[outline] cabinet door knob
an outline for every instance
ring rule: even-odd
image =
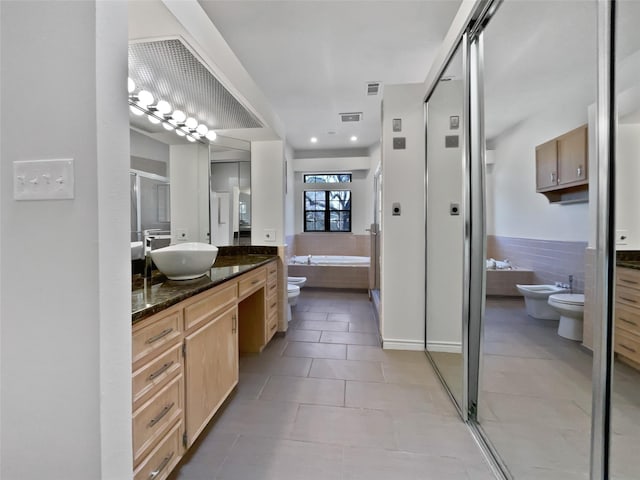
[[[580,177],[582,176],[582,166],[578,166],[577,171],[577,176]]]

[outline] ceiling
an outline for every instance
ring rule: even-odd
[[[199,0],[200,4],[248,72],[260,87],[285,126],[288,144],[296,151],[344,149],[370,147],[380,141],[382,91],[385,84],[423,82],[460,4],[459,0],[330,1],[326,0],[306,1],[233,1]],[[355,123],[340,123],[339,113],[362,112],[362,121]],[[367,82],[383,83],[380,95],[367,96]],[[358,139],[355,143],[349,139],[354,134]],[[311,136],[319,140],[314,144],[310,142]]]

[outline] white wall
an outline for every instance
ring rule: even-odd
[[[280,246],[285,244],[284,236],[285,232],[284,155],[284,145],[282,141],[256,141],[251,143],[251,152],[252,232],[252,244],[257,245]],[[274,231],[275,235],[272,240],[266,240],[265,235],[267,230]]]
[[[424,236],[424,190],[425,158],[423,84],[384,85],[382,145],[383,190],[381,292],[382,300],[381,331],[385,348],[422,350],[424,346],[425,247]],[[406,150],[392,150],[392,138],[400,135],[406,137]],[[392,122],[393,118],[403,118],[403,130],[401,134],[392,132]],[[402,216],[391,216],[393,202],[401,202]]]
[[[166,144],[137,132],[134,130],[130,130],[130,155],[168,163],[170,157],[169,146]]]
[[[1,385],[1,479],[63,478],[71,480],[131,478],[131,335],[128,195],[129,141],[127,102],[114,101],[122,95],[127,75],[127,19],[125,2],[0,2],[0,41],[3,50],[0,67],[1,169],[2,194],[0,216],[2,269],[0,273]],[[73,158],[75,162],[75,198],[71,201],[13,201],[12,162],[19,159]],[[55,116],[35,133],[23,127],[42,118],[43,112]]]
[[[288,144],[285,149],[286,182],[285,189],[285,240],[288,244],[293,241],[292,237],[295,233],[295,199],[294,176],[294,155],[291,148]],[[292,247],[292,245],[287,246]]]
[[[171,145],[170,150],[170,172],[171,198],[171,225],[172,243],[179,241],[195,241],[209,243],[209,163],[208,148],[200,143],[191,145]],[[182,232],[186,232],[186,236],[182,236]]]
[[[637,183],[640,179],[640,133],[640,124],[618,124],[616,162],[617,173],[616,178],[616,231],[624,230],[628,238],[623,242],[618,242],[616,246],[617,250],[640,250],[640,221],[638,213],[638,206],[640,202],[640,190]]]
[[[461,353],[462,333],[464,226],[463,183],[464,168],[462,129],[450,130],[449,116],[458,116],[463,123],[462,115],[464,94],[462,80],[439,83],[428,103],[427,132],[427,261],[426,271],[427,293],[426,308],[427,348],[431,351]],[[446,135],[458,135],[460,148],[445,148],[445,139]],[[460,216],[450,216],[450,203],[457,203],[460,207]]]
[[[339,158],[316,158],[294,159],[294,166],[295,171],[294,180],[294,205],[295,233],[304,233],[304,207],[303,192],[307,190],[332,188],[327,185],[317,184],[303,184],[304,173],[320,173],[324,172],[331,173],[352,173],[352,183],[340,185],[339,189],[351,190],[352,216],[352,234],[365,234],[373,220],[373,176],[370,170],[371,161],[370,157],[341,157]]]
[[[509,131],[495,139],[488,140],[487,145],[489,149],[495,149],[495,164],[487,169],[487,186],[492,185],[493,209],[487,208],[487,234],[512,237],[566,241],[587,241],[589,233],[588,203],[562,205],[550,204],[545,196],[536,192],[536,182],[535,147],[545,142],[587,123],[587,105],[561,105],[556,108],[548,110],[537,116],[524,121]],[[589,131],[589,136],[595,135],[593,131]]]

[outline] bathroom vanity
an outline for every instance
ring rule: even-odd
[[[271,255],[233,255],[219,257],[208,275],[191,281],[169,281],[160,276],[150,279],[136,279],[132,289],[132,326],[133,464],[135,480],[162,480],[167,477],[237,385],[239,370],[239,352],[259,353],[276,333],[282,308],[281,302],[283,283],[280,279],[282,269],[278,257]]]
[[[614,350],[619,360],[623,361],[636,369],[640,369],[640,262],[617,262],[616,287]]]

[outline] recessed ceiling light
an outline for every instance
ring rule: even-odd
[[[354,135],[355,136],[351,136],[350,139],[352,142],[356,142],[358,139],[358,137]]]
[[[317,143],[318,140],[317,137],[311,137],[310,139],[311,143]]]

